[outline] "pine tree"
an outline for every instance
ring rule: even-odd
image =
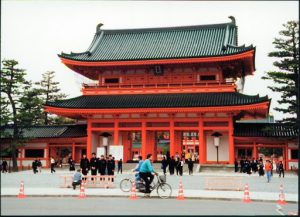
[[[40,90],[42,94],[42,99],[44,104],[46,104],[50,101],[55,101],[63,99],[67,98],[66,97],[66,95],[60,92],[59,86],[58,88],[59,82],[54,82],[55,72],[53,71],[48,71],[42,75],[43,77],[43,79],[39,82],[34,83],[37,85],[38,85]],[[57,119],[57,117],[55,116],[51,116],[46,112],[44,112],[44,117],[43,124],[47,125],[50,124],[55,124]]]
[[[28,123],[23,121],[29,117],[27,117],[28,113],[27,112],[23,113],[20,109],[22,103],[20,100],[24,94],[23,91],[25,86],[30,84],[25,79],[26,73],[24,69],[17,68],[18,62],[14,60],[3,60],[2,63],[3,66],[1,70],[0,77],[0,83],[1,101],[5,103],[4,105],[1,105],[1,108],[5,108],[4,113],[1,112],[1,120],[5,120],[6,124],[11,124],[13,128],[12,140],[10,144],[9,151],[10,151],[13,165],[13,171],[18,171],[17,162],[17,147],[21,145],[24,141],[22,132],[24,128],[28,127]]]
[[[293,126],[297,129],[297,117],[299,117],[299,53],[299,21],[290,21],[285,24],[283,24],[284,28],[283,30],[279,32],[280,38],[275,38],[273,42],[277,50],[269,53],[269,57],[275,57],[279,59],[272,64],[280,70],[276,71],[271,71],[267,72],[267,76],[264,76],[263,79],[269,79],[274,81],[275,85],[273,86],[269,86],[268,88],[275,92],[278,92],[282,94],[282,98],[278,101],[280,106],[273,109],[290,115],[279,122],[288,124]]]

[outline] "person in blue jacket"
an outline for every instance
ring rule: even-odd
[[[140,177],[145,181],[146,185],[146,189],[145,193],[148,197],[150,194],[150,185],[152,182],[154,178],[154,175],[151,173],[157,174],[154,170],[151,163],[152,161],[152,154],[148,154],[146,159],[141,166],[139,172]]]

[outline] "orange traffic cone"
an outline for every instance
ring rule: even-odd
[[[184,199],[183,189],[182,180],[180,180],[179,188],[178,195],[176,199],[179,200],[184,200],[185,198]]]
[[[278,199],[277,203],[283,205],[287,204],[285,200],[285,196],[283,190],[283,186],[281,183],[280,188],[279,201]]]
[[[137,198],[136,194],[136,190],[135,181],[133,181],[131,189],[131,193],[129,199],[134,200],[138,199]]]
[[[249,194],[249,191],[248,184],[245,185],[244,195],[243,202],[246,203],[250,203],[251,201]]]
[[[81,184],[80,189],[80,193],[79,198],[82,199],[86,198],[85,189],[84,188],[84,184]]]
[[[26,197],[24,193],[24,183],[25,182],[21,181],[19,193],[17,197],[20,198],[25,198]]]

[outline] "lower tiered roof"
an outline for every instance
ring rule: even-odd
[[[85,95],[65,100],[62,100],[54,102],[48,102],[46,106],[62,108],[91,109],[111,109],[134,108],[163,108],[196,107],[218,107],[223,106],[246,105],[261,103],[270,101],[267,96],[263,97],[259,97],[258,95],[252,96],[242,94],[235,92],[230,92],[228,93],[198,93],[176,94],[145,94],[123,95]]]

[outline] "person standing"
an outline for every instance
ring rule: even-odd
[[[51,173],[56,172],[54,168],[55,164],[55,161],[53,157],[52,156],[50,161],[51,167]]]
[[[105,174],[106,167],[107,163],[106,158],[105,160],[104,155],[101,155],[100,159],[98,161],[98,173],[102,176],[106,175]],[[102,180],[102,178],[99,179]]]
[[[189,175],[193,175],[193,169],[194,163],[191,157],[188,159],[188,165]]]
[[[70,156],[68,160],[69,168],[70,171],[75,171],[75,164],[71,156]]]
[[[113,176],[114,174],[115,166],[115,162],[113,158],[112,159],[112,155],[109,155],[109,157],[107,161],[107,172],[109,176]],[[112,178],[112,183],[114,180],[114,178]]]
[[[7,169],[8,164],[6,160],[3,160],[2,165],[2,173],[7,173],[8,172]]]
[[[242,173],[244,169],[244,162],[243,158],[241,158],[240,163],[240,173]]]
[[[97,174],[97,165],[98,159],[96,158],[96,154],[94,153],[92,153],[92,159],[91,157],[90,161],[91,175],[94,176],[98,175]],[[91,180],[93,181],[94,179],[92,176]]]
[[[76,173],[75,172],[72,184],[74,190],[76,189],[76,185],[80,185],[81,187],[82,180],[82,176],[81,171],[79,168]]]
[[[163,156],[163,158],[161,162],[161,169],[163,169],[164,176],[166,173],[166,169],[168,165],[167,161],[165,156]]]
[[[42,164],[40,159],[38,159],[37,162],[37,167],[39,172],[41,173]]]
[[[37,162],[38,164],[37,159],[33,161],[32,164],[33,173],[36,174],[38,172],[37,169]]]
[[[235,172],[238,172],[238,162],[236,158],[235,159],[234,164],[235,168]]]
[[[179,173],[180,161],[180,160],[179,156],[178,158],[177,156],[175,163],[176,174],[178,177]]]
[[[178,168],[179,172],[179,175],[182,176],[183,174],[183,167],[185,162],[185,158],[183,156],[179,162]]]
[[[262,161],[259,161],[259,169],[258,170],[259,176],[264,176],[264,166]]]
[[[265,166],[266,173],[267,177],[267,182],[269,183],[271,178],[271,174],[272,166],[270,161],[268,160],[267,159]]]
[[[283,177],[284,179],[284,167],[282,162],[281,160],[278,166],[279,174],[279,176],[280,178],[282,173]]]
[[[122,175],[122,160],[121,158],[118,162],[118,173],[119,175],[119,171]]]
[[[174,156],[172,156],[169,163],[169,169],[170,175],[174,175],[174,170],[176,162],[175,161]]]
[[[80,167],[83,175],[86,176],[87,176],[88,173],[90,168],[90,163],[85,154],[84,154],[80,162]],[[85,177],[82,179],[86,181],[86,177]]]

